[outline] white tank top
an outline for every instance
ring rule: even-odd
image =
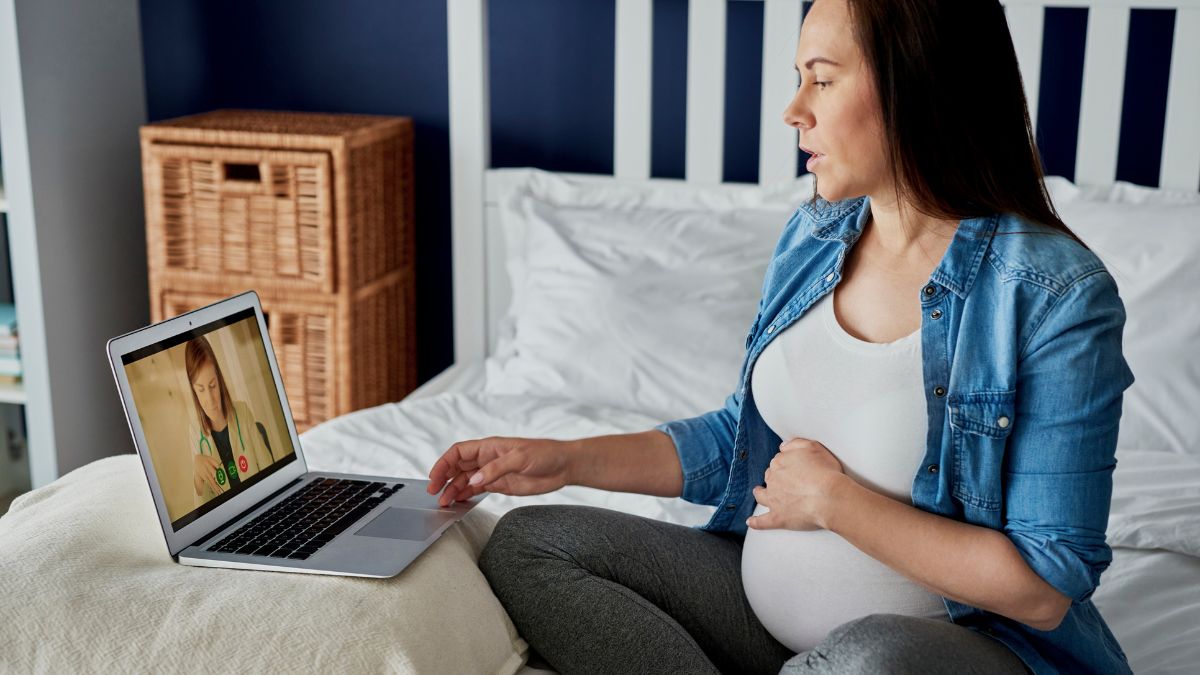
[[[848,475],[871,490],[911,505],[911,485],[925,454],[927,424],[919,330],[891,343],[869,343],[848,334],[836,320],[831,290],[767,346],[757,359],[750,378],[754,400],[765,423],[785,441],[798,437],[821,441],[839,460]],[[855,547],[831,531],[759,530],[748,528],[742,556],[743,589],[758,618],[775,638],[797,653],[815,647],[835,626],[872,613],[891,613],[949,620],[943,600]],[[758,504],[755,515],[769,510]]]

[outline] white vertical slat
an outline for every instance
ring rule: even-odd
[[[1023,80],[1030,118],[1036,130],[1044,19],[1045,7],[1039,4],[1008,4],[1006,8],[1006,16]]]
[[[1193,191],[1200,189],[1200,8],[1177,9],[1174,35],[1160,176],[1161,187]]]
[[[689,0],[688,37],[685,180],[693,182],[720,183],[723,177],[724,103],[726,35],[726,0]]]
[[[782,121],[782,113],[793,97],[797,86],[797,77],[793,65],[802,16],[802,0],[765,0],[763,26],[759,166],[759,183],[763,184],[796,178],[798,156],[797,132]]]
[[[26,97],[31,87],[22,71],[21,46],[18,42],[18,20],[15,0],[0,0],[0,140],[3,151],[3,178],[7,186],[7,232],[14,297],[20,334],[27,434],[31,488],[43,487],[60,476],[56,440],[56,428],[50,388],[50,372],[42,279],[42,256],[37,255],[40,233],[36,225],[29,129],[26,113]]]
[[[614,116],[614,173],[618,178],[644,179],[650,176],[651,150],[652,59],[652,0],[617,0],[616,5]]]
[[[487,0],[448,0],[448,53],[452,222],[452,256],[455,363],[486,357],[486,330],[484,236],[485,170],[490,163],[490,155],[487,41]]]
[[[1094,6],[1089,9],[1075,174],[1075,183],[1090,185],[1110,184],[1115,180],[1119,138],[1120,121],[1124,83],[1130,10],[1127,6]]]

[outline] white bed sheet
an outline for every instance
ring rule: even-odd
[[[308,462],[312,469],[425,477],[433,463],[455,441],[496,435],[566,439],[647,430],[660,420],[632,411],[586,405],[566,400],[523,395],[498,395],[484,393],[485,362],[460,364],[427,383],[403,401],[355,412],[315,427],[301,436]],[[1114,546],[1114,559],[1093,598],[1126,652],[1135,673],[1194,673],[1200,666],[1200,561],[1180,539],[1178,530],[1157,532],[1136,526],[1160,505],[1169,503],[1180,522],[1200,517],[1200,498],[1179,502],[1179,491],[1171,491],[1174,501],[1164,503],[1162,486],[1182,471],[1200,476],[1200,463],[1181,468],[1178,455],[1162,455],[1162,481],[1154,480],[1157,454],[1138,451],[1120,454],[1114,481],[1114,509],[1110,524],[1110,544]],[[686,525],[705,523],[714,509],[670,499],[572,486],[551,494],[528,497],[488,496],[480,507],[498,514],[526,504],[582,504],[604,507]],[[554,672],[535,663],[519,671],[524,675]],[[1200,487],[1200,478],[1185,485],[1187,494]]]
[[[480,390],[484,374],[473,366],[451,373],[453,385],[435,379],[405,400],[354,412],[314,427],[301,436],[307,463],[312,470],[382,473],[386,475],[425,478],[435,461],[456,441],[493,436],[511,436],[565,439],[648,430],[661,420],[632,411],[583,404],[572,401],[531,396],[489,394]],[[489,494],[478,507],[500,514],[525,504],[583,504],[615,509],[670,522],[690,525],[706,523],[714,509],[673,499],[571,486],[554,493],[529,497]]]
[[[1200,558],[1162,549],[1136,549],[1113,547],[1113,562],[1103,575],[1093,600],[1124,650],[1133,671],[1139,675],[1192,675],[1200,670]]]

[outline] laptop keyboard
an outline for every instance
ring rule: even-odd
[[[259,515],[213,545],[208,551],[305,560],[319,550],[336,536],[388,498],[404,485],[398,482],[387,487],[386,483],[347,479],[325,478],[314,480],[265,512]]]

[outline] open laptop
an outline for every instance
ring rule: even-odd
[[[187,565],[385,578],[397,575],[483,498],[441,507],[426,490],[428,480],[309,471],[297,436],[257,293],[250,291],[110,340],[106,350],[172,559]]]

